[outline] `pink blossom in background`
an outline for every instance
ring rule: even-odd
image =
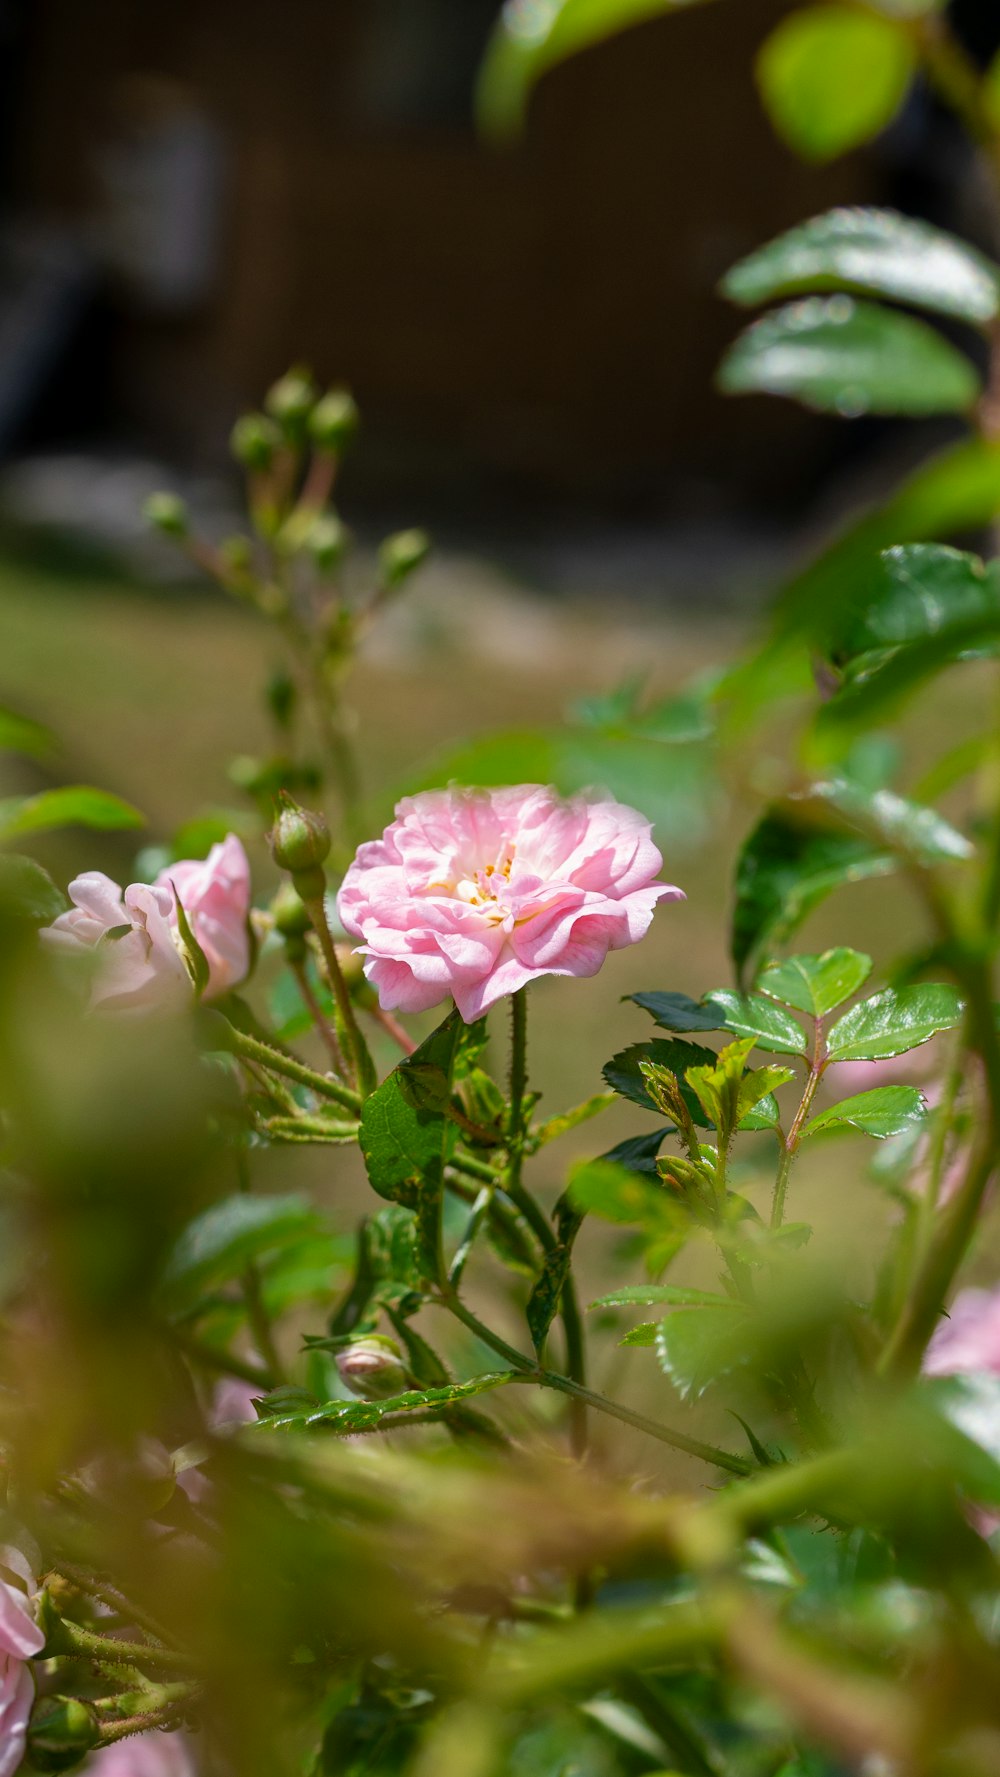
[[[834,1063],[826,1070],[825,1081],[839,1099],[883,1087],[899,1084],[919,1085],[933,1075],[936,1055],[931,1053],[933,1045],[927,1045],[896,1056]]]
[[[25,1559],[17,1549],[3,1546],[0,1550],[0,1566],[24,1580],[27,1590],[23,1591],[12,1582],[0,1578],[0,1777],[11,1777],[21,1764],[24,1752],[26,1729],[35,1694],[33,1677],[27,1661],[44,1647],[44,1636],[34,1619],[30,1595],[35,1590],[35,1582]]]
[[[550,787],[525,785],[489,790],[443,789],[403,799],[382,839],[361,846],[343,881],[337,903],[344,930],[360,940],[366,978],[377,988],[382,1009],[421,1012],[452,996],[464,1021],[473,1022],[498,1000],[546,974],[594,976],[610,952],[638,941],[648,930],[657,901],[683,899],[682,890],[656,881],[663,860],[651,837],[651,824],[635,810],[610,799],[562,798]]]
[[[966,1289],[959,1294],[950,1308],[949,1317],[940,1322],[929,1344],[923,1363],[924,1374],[939,1376],[984,1371],[1000,1375],[1000,1290]]]
[[[164,1732],[156,1730],[132,1735],[105,1748],[90,1757],[84,1769],[87,1777],[197,1777],[188,1737],[181,1732]]]
[[[205,996],[210,999],[234,985],[247,973],[250,961],[248,923],[250,888],[249,864],[240,841],[231,834],[202,861],[181,861],[162,872],[153,885],[133,884],[124,890],[101,872],[88,872],[71,881],[68,892],[74,905],[41,934],[49,944],[65,950],[98,949],[99,958],[91,990],[91,1009],[144,1012],[177,1012],[192,1004],[192,982],[181,948],[175,893],[179,896],[191,929],[205,955],[210,974]]]

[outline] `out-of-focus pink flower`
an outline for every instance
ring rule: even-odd
[[[982,1371],[1000,1374],[1000,1290],[966,1289],[959,1294],[952,1305],[948,1318],[939,1324],[928,1347],[923,1364],[924,1374],[939,1376]]]
[[[840,1098],[896,1084],[919,1085],[933,1075],[936,1055],[931,1055],[931,1044],[899,1055],[869,1060],[838,1062],[829,1067],[825,1076],[826,1085]]]
[[[34,1698],[34,1682],[27,1661],[44,1647],[44,1636],[34,1619],[30,1595],[34,1592],[35,1583],[28,1564],[18,1549],[3,1546],[0,1550],[0,1566],[24,1581],[25,1592],[11,1581],[0,1578],[0,1777],[11,1777],[21,1764],[24,1752],[26,1728]]]
[[[177,895],[210,970],[204,997],[213,998],[241,980],[249,968],[249,865],[241,842],[231,834],[202,861],[182,861],[162,872],[153,885],[133,884],[124,890],[100,872],[87,872],[70,882],[69,893],[74,905],[41,934],[47,942],[70,951],[83,947],[100,951],[91,991],[91,1008],[127,1012],[179,1012],[192,1002],[192,981],[184,956],[177,915]]]
[[[85,1767],[86,1777],[197,1777],[188,1737],[181,1732],[152,1730],[129,1736],[108,1746],[91,1756]]]
[[[464,1021],[471,1023],[502,997],[547,974],[593,976],[611,951],[638,941],[648,930],[657,901],[684,899],[681,889],[655,881],[663,860],[651,837],[651,826],[638,811],[611,800],[563,799],[550,787],[525,785],[491,790],[444,789],[403,799],[382,839],[361,846],[346,875],[337,901],[343,927],[361,942],[365,970],[385,1010],[424,1011],[452,995]]]
[[[174,890],[209,966],[209,980],[204,997],[211,999],[237,985],[248,973],[250,957],[248,921],[250,902],[250,869],[245,849],[237,837],[230,833],[223,842],[214,845],[204,861],[182,860],[161,872],[154,886]]]

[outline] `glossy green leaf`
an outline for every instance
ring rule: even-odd
[[[757,53],[756,74],[763,101],[776,131],[802,158],[820,163],[834,158],[877,135],[892,119],[903,100],[916,67],[916,50],[910,35],[892,20],[832,2],[796,9],[780,22]]]
[[[733,268],[722,281],[722,294],[748,307],[786,296],[840,290],[859,295],[881,296],[983,325],[1000,313],[1000,268],[958,238],[895,211],[845,206],[809,220],[752,253]]]
[[[803,1138],[824,1130],[849,1127],[879,1139],[885,1139],[903,1134],[923,1121],[925,1108],[922,1094],[915,1088],[903,1085],[891,1085],[856,1094],[823,1111],[807,1123],[802,1132]]]
[[[409,1390],[383,1400],[353,1402],[338,1400],[309,1405],[298,1402],[286,1408],[278,1396],[272,1412],[266,1398],[261,1404],[261,1427],[273,1430],[306,1431],[316,1425],[322,1425],[326,1431],[345,1436],[375,1431],[387,1417],[450,1407],[477,1395],[518,1380],[518,1373],[511,1371],[485,1373],[466,1382],[441,1387]]]
[[[765,944],[786,938],[818,903],[837,886],[893,871],[896,864],[890,853],[855,834],[819,830],[794,819],[784,809],[776,809],[764,816],[745,842],[737,864],[736,895],[732,926],[732,953],[738,971],[742,972],[750,958]]]
[[[725,1018],[725,1027],[738,1036],[752,1036],[756,1047],[768,1052],[804,1054],[808,1046],[806,1034],[796,1020],[781,1007],[758,994],[744,994],[725,989],[711,991],[706,1000],[713,1006],[722,1008]]]
[[[32,859],[17,853],[0,854],[0,922],[10,920],[38,926],[48,925],[67,909],[67,899],[45,870]]]
[[[908,800],[887,789],[869,791],[843,777],[813,784],[802,805],[812,803],[831,809],[876,844],[880,844],[907,862],[924,867],[967,860],[975,854],[972,844],[935,810]]]
[[[657,1179],[656,1157],[667,1134],[672,1133],[673,1125],[666,1125],[648,1134],[627,1138],[598,1158],[653,1179]]]
[[[857,992],[871,973],[872,959],[862,953],[846,948],[834,948],[821,954],[799,955],[790,957],[765,969],[756,984],[760,992],[815,1017],[823,1017]]]
[[[359,1140],[370,1184],[379,1195],[412,1209],[416,1213],[419,1257],[424,1276],[438,1282],[443,1263],[441,1256],[441,1215],[444,1185],[443,1169],[455,1146],[458,1127],[441,1113],[449,1104],[456,1059],[466,1028],[454,1010],[406,1060],[363,1102]]]
[[[681,993],[657,992],[639,992],[624,997],[649,1012],[658,1026],[672,1032],[710,1032],[722,1028],[723,1021],[722,1014],[709,1003],[696,1001]]]
[[[922,415],[970,411],[980,392],[979,376],[969,359],[924,322],[876,304],[838,295],[806,298],[764,316],[739,337],[726,354],[718,372],[718,386],[728,394],[774,394],[796,399],[811,409],[850,418],[871,414]]]
[[[951,985],[937,983],[919,983],[896,989],[887,989],[853,1007],[834,1024],[828,1035],[828,1051],[831,1059],[840,1061],[883,1058],[905,1053],[927,1041],[938,1032],[953,1028],[960,1022],[963,1008],[960,996]]]
[[[775,630],[778,639],[797,635],[813,638],[825,647],[846,614],[856,611],[858,587],[869,583],[877,556],[895,546],[950,536],[988,524],[1000,510],[1000,446],[974,437],[937,454],[908,477],[887,502],[853,523],[817,557],[787,583],[777,602]],[[751,667],[754,674],[763,670],[760,656]]]
[[[660,1323],[656,1338],[656,1346],[660,1367],[673,1383],[682,1399],[698,1399],[711,1384],[732,1371],[745,1359],[747,1351],[745,1312],[735,1314],[728,1303],[724,1306],[676,1312]]]
[[[101,830],[127,829],[142,826],[145,818],[138,810],[120,798],[105,791],[85,786],[70,786],[41,792],[29,797],[13,797],[0,801],[0,841],[38,832],[75,825]]]
[[[500,141],[514,137],[522,128],[531,91],[541,75],[568,57],[626,29],[678,9],[697,0],[506,0],[480,73],[477,95],[477,109],[480,126],[486,135]]]
[[[567,1195],[572,1206],[580,1212],[592,1214],[614,1223],[631,1224],[638,1223],[656,1227],[674,1222],[680,1212],[661,1184],[609,1160],[599,1159],[576,1163],[570,1170]]]
[[[170,1253],[163,1270],[163,1285],[171,1299],[196,1295],[209,1283],[214,1284],[241,1276],[248,1263],[282,1247],[296,1243],[317,1230],[317,1214],[309,1202],[299,1195],[257,1196],[240,1193],[212,1205],[187,1226]]]
[[[38,759],[49,758],[56,750],[55,736],[46,727],[6,707],[0,706],[0,750]]]

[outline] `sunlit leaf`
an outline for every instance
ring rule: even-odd
[[[869,791],[843,777],[812,785],[803,802],[817,803],[834,810],[867,837],[909,862],[924,866],[967,860],[975,854],[972,843],[935,810],[908,800],[887,789]]]
[[[476,105],[481,128],[489,136],[503,141],[517,134],[522,126],[530,93],[540,76],[561,61],[629,27],[677,10],[698,0],[506,0],[480,74]]]
[[[740,972],[763,944],[786,938],[821,900],[839,885],[892,871],[896,866],[891,854],[859,835],[822,830],[794,820],[786,810],[776,809],[764,816],[745,843],[737,864],[736,895],[732,926],[732,954]]]
[[[626,1286],[601,1297],[589,1305],[593,1310],[614,1307],[664,1305],[675,1307],[728,1307],[739,1309],[741,1305],[718,1293],[661,1284],[642,1284],[633,1286]]]
[[[649,1062],[681,1075],[687,1068],[716,1064],[715,1052],[703,1046],[683,1042],[654,1039],[644,1044],[636,1044],[614,1056],[602,1070],[605,1080],[616,1093],[647,1110],[654,1111],[658,1109],[648,1090],[648,1085],[640,1070],[640,1062]],[[685,1098],[696,1121],[704,1121],[701,1108],[693,1094],[685,1091]]]
[[[271,1411],[267,1396],[259,1405],[261,1427],[272,1430],[308,1431],[315,1424],[344,1437],[377,1430],[381,1423],[389,1416],[448,1407],[518,1379],[516,1371],[502,1371],[483,1374],[468,1381],[441,1387],[407,1391],[383,1400],[350,1402],[341,1400],[309,1405],[298,1402],[288,1408],[278,1396]]]
[[[801,1132],[803,1137],[839,1127],[849,1127],[879,1139],[897,1137],[923,1122],[925,1106],[921,1093],[915,1088],[903,1085],[889,1085],[854,1095],[825,1110],[810,1120]]]
[[[762,317],[732,344],[718,371],[718,386],[728,394],[765,393],[792,397],[811,409],[850,418],[868,414],[926,414],[970,411],[980,392],[979,376],[970,360],[923,321],[846,295],[807,298]]]
[[[916,67],[916,50],[910,35],[892,20],[832,2],[796,9],[780,22],[758,51],[755,73],[765,106],[779,135],[804,159],[820,162],[834,158],[878,134],[892,119],[903,100]]]
[[[889,210],[845,206],[816,217],[753,252],[733,268],[722,281],[722,294],[748,307],[783,297],[840,290],[859,295],[881,296],[977,323],[990,322],[1000,311],[1000,268],[962,241],[930,225]]]
[[[872,959],[859,952],[846,948],[835,948],[818,955],[797,955],[771,965],[760,975],[757,985],[760,992],[815,1017],[825,1016],[860,989],[871,973]]]
[[[12,752],[27,757],[42,759],[50,757],[56,750],[56,740],[51,731],[42,725],[6,707],[0,706],[0,750]]]
[[[831,1059],[839,1061],[873,1059],[898,1055],[917,1047],[941,1031],[953,1028],[961,1021],[963,1006],[957,990],[948,984],[919,983],[895,989],[887,989],[853,1007],[834,1024],[828,1035],[828,1049]]]
[[[739,1036],[752,1036],[756,1047],[769,1052],[803,1055],[808,1047],[805,1033],[797,1021],[781,1008],[758,994],[741,994],[725,988],[711,991],[706,1000],[713,1006],[722,1007],[726,1028]]]
[[[86,786],[69,786],[41,792],[29,797],[13,797],[0,801],[0,841],[66,826],[78,825],[99,830],[127,829],[143,826],[145,817],[129,803],[108,792]]]

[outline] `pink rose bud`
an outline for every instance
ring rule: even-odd
[[[68,892],[74,905],[41,934],[50,945],[68,951],[93,950],[96,964],[91,991],[91,1009],[166,1013],[184,1010],[193,1000],[193,984],[178,921],[177,900],[179,896],[188,925],[206,960],[208,976],[204,997],[210,1000],[237,984],[248,972],[250,961],[248,921],[250,894],[249,865],[243,845],[231,834],[203,860],[183,860],[163,870],[152,885],[134,884],[124,890],[100,872],[87,872],[70,883]]]
[[[452,995],[464,1021],[473,1022],[498,1000],[546,974],[588,977],[597,973],[610,951],[635,943],[647,932],[658,901],[684,899],[682,890],[656,881],[663,860],[651,837],[651,824],[637,811],[610,799],[562,798],[550,787],[526,785],[488,790],[445,789],[403,799],[382,839],[361,846],[345,877],[337,902],[344,930],[360,940],[366,978],[377,988],[382,1009],[421,1013]]]
[[[336,1363],[342,1382],[353,1393],[365,1399],[387,1399],[406,1390],[409,1385],[409,1377],[399,1349],[393,1340],[381,1335],[370,1335],[354,1340],[336,1353]]]

